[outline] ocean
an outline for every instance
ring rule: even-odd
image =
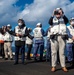
[[[15,52],[15,48],[16,47],[12,46],[12,52]],[[25,47],[25,52],[27,53],[28,50],[26,46]],[[34,51],[33,46],[31,51],[32,55]],[[67,52],[65,48],[65,56],[67,56]],[[45,46],[44,51],[45,53],[46,48]],[[40,53],[38,50],[38,55]]]

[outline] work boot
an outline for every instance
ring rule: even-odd
[[[38,58],[34,57],[34,61],[37,61],[37,59]]]
[[[65,72],[69,72],[68,71],[66,67],[64,67],[61,69]]]
[[[17,65],[18,63],[19,62],[15,62],[14,65]]]
[[[71,66],[71,68],[74,68],[74,62],[72,61],[70,62],[69,62]]]
[[[53,66],[51,69],[52,72],[55,72],[56,70],[55,66],[54,68]]]

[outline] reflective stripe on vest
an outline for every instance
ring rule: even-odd
[[[33,30],[34,36],[36,38],[42,38],[43,36],[41,30],[42,29],[38,27]]]
[[[19,26],[16,26],[15,29],[15,33],[22,35],[26,34],[25,33],[26,27],[25,27],[22,29],[19,28]],[[15,40],[18,41],[18,40],[23,41],[25,41],[25,37],[19,37],[15,36]]]
[[[47,38],[50,38],[50,31],[48,29]]]
[[[33,43],[32,39],[31,39],[28,37],[26,37],[26,44],[32,44]]]
[[[64,22],[64,19],[63,18],[57,19],[58,18],[53,18],[53,27],[51,29],[51,33],[57,34],[56,33],[62,34],[66,33],[66,26]]]
[[[14,36],[10,35],[7,31],[4,36],[4,41],[13,41],[13,37]]]
[[[70,25],[71,26],[67,26],[69,30],[71,35],[74,36],[74,28]],[[72,43],[73,41],[70,37],[67,41],[67,43]]]

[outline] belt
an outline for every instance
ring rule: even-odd
[[[12,41],[3,41],[6,42],[14,42]]]
[[[52,35],[59,36],[65,36],[66,34],[65,35],[61,34],[54,34]]]

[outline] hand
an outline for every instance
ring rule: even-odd
[[[19,34],[16,34],[16,36],[19,36]]]
[[[18,35],[21,37],[23,37],[23,35],[21,34]]]
[[[74,36],[73,35],[72,40],[74,40]]]
[[[9,26],[7,29],[8,30],[10,30]]]
[[[52,16],[54,16],[54,12],[57,10],[55,8],[54,10]]]

